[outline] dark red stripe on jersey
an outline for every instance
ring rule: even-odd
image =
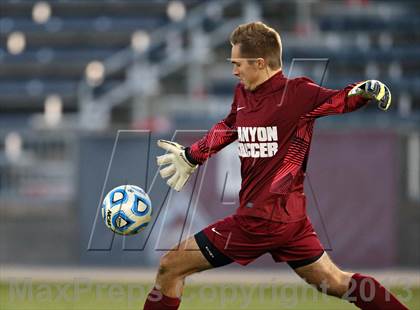
[[[237,139],[237,134],[236,129],[230,127],[223,121],[213,126],[207,135],[206,135],[200,140],[196,142],[189,147],[189,154],[193,159],[196,163],[202,164],[206,160],[225,146],[229,144]]]
[[[332,90],[317,85],[308,78],[287,79],[280,72],[269,79],[254,91],[247,91],[240,83],[236,88],[231,110],[226,118],[212,127],[210,131],[201,139],[190,146],[189,155],[200,164],[227,145],[236,140],[238,136],[237,127],[246,128],[252,141],[241,141],[242,153],[240,152],[242,184],[240,194],[240,206],[244,205],[248,202],[256,202],[274,200],[278,194],[286,195],[293,190],[303,190],[304,173],[312,137],[314,123],[317,117],[354,111],[368,102],[360,96],[347,97],[348,92],[355,86],[350,85],[341,90]],[[258,141],[259,128],[276,128],[276,141]],[[267,156],[269,148],[276,149],[272,156]],[[249,214],[255,216],[261,216],[253,213],[255,208],[248,208]]]

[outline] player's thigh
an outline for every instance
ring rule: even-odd
[[[349,284],[352,274],[347,272],[343,271],[334,264],[326,252],[316,261],[310,264],[294,269],[295,272],[303,279],[310,284],[314,285],[319,289],[324,287],[328,288],[328,292],[337,295],[343,295],[348,289]]]
[[[208,261],[203,255],[194,237],[192,236],[183,241],[177,246],[176,246],[162,256],[160,263],[160,273],[169,273],[173,275],[182,276],[186,276],[191,274],[197,272],[213,268],[211,264]]]

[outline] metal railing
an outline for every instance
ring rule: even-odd
[[[8,152],[7,139],[4,138],[11,133],[0,132],[0,139],[5,141],[4,150],[0,156],[0,203],[2,207],[6,207],[11,204],[19,207],[27,207],[52,205],[69,202],[75,196],[75,185],[77,169],[76,150],[77,146],[75,134],[67,131],[57,132],[50,132],[46,131],[38,132],[26,130],[12,133],[19,141],[18,146],[14,146],[14,152]]]
[[[260,7],[253,1],[242,2],[235,0],[227,0],[225,1],[211,1],[197,7],[189,12],[186,18],[181,22],[168,24],[156,30],[150,34],[150,44],[148,51],[166,43],[174,37],[186,34],[189,38],[190,43],[185,49],[182,44],[172,49],[166,49],[166,54],[158,63],[152,63],[148,60],[147,51],[139,54],[129,47],[117,53],[104,61],[106,77],[122,70],[126,71],[127,78],[120,84],[113,87],[99,96],[94,96],[94,88],[90,86],[84,80],[79,83],[79,108],[81,127],[88,129],[104,129],[109,125],[111,109],[133,97],[142,98],[156,94],[162,79],[185,66],[196,68],[211,60],[212,49],[224,42],[230,33],[239,23],[251,20],[256,20],[261,16]],[[217,20],[217,26],[209,32],[204,32],[202,28],[203,21],[216,11],[222,12],[226,8],[235,3],[240,3],[243,8],[242,14],[238,17],[229,19],[221,18]],[[205,72],[198,73],[190,77],[187,83],[193,84],[203,79],[196,75],[203,74]]]

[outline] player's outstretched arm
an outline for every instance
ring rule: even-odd
[[[239,90],[239,83],[235,90],[235,94],[229,114],[224,119],[212,126],[212,127],[205,136],[188,147],[185,150],[187,158],[192,163],[201,165],[212,156],[237,139],[238,135],[237,136],[236,122],[237,106],[236,97]]]
[[[167,184],[177,191],[181,190],[193,172],[197,169],[198,165],[203,164],[206,160],[226,146],[237,139],[237,133],[235,124],[236,120],[237,105],[234,97],[230,112],[227,117],[213,126],[205,136],[188,147],[185,147],[175,142],[163,140],[158,140],[157,145],[169,152],[167,154],[157,157],[157,163],[159,166],[164,165],[168,165],[160,170],[161,177],[165,179],[168,177]],[[238,85],[235,91],[235,97],[238,90]]]
[[[181,191],[185,184],[188,180],[192,173],[196,170],[198,165],[191,162],[188,158],[186,154],[186,148],[183,146],[175,142],[164,140],[158,140],[157,145],[167,151],[168,153],[157,157],[157,163],[159,166],[168,165],[159,171],[162,178],[168,178],[167,183],[169,186],[177,191]]]
[[[391,104],[391,93],[388,87],[383,83],[377,80],[366,80],[366,81],[359,83],[353,88],[352,88],[348,94],[348,97],[359,95],[366,99],[370,99],[370,100],[377,104],[380,109],[385,111],[388,110]]]
[[[391,94],[387,86],[381,82],[376,80],[368,80],[349,85],[341,90],[328,90],[317,85],[301,79],[298,84],[300,92],[306,94],[306,102],[315,102],[315,108],[308,113],[304,115],[304,118],[317,118],[330,115],[334,115],[351,112],[356,110],[367,104],[376,103],[380,109],[386,111],[391,106]],[[308,100],[315,96],[318,100]]]

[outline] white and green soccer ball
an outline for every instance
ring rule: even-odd
[[[137,233],[145,228],[151,220],[152,212],[152,204],[150,199],[146,192],[140,187],[133,185],[121,185],[111,190],[105,197],[102,204],[101,212],[106,226],[116,233],[122,235],[132,235]]]

